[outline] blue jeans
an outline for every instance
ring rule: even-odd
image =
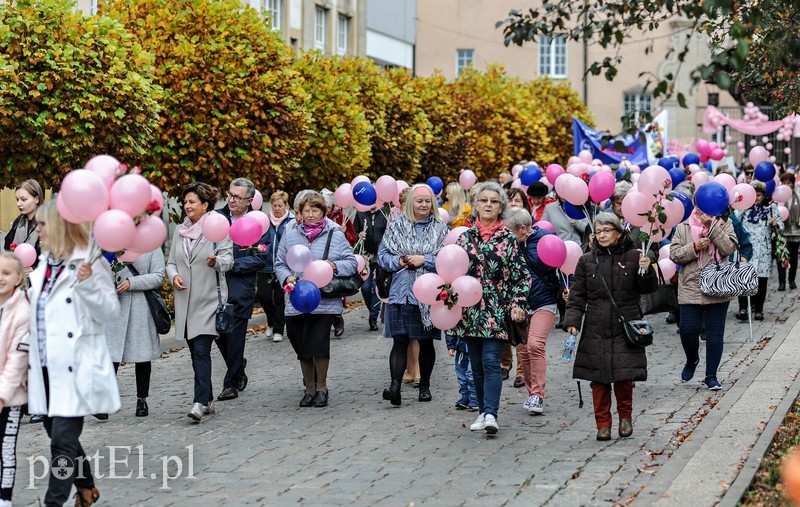
[[[502,351],[506,341],[497,339],[485,339],[468,337],[467,340],[469,357],[471,362],[479,410],[481,414],[490,414],[497,418],[502,385],[501,360]]]
[[[370,271],[369,276],[364,282],[361,288],[362,297],[369,312],[369,319],[375,321],[378,319],[381,307],[381,302],[375,291],[374,273],[377,263],[371,263],[369,267]]]
[[[459,392],[461,396],[460,402],[465,402],[469,407],[474,407],[478,406],[476,391],[470,359],[467,351],[456,351],[455,360],[455,370],[459,386]]]
[[[190,352],[194,374],[194,403],[200,403],[205,406],[209,404],[213,399],[212,384],[212,373],[211,350],[212,344],[214,340],[214,336],[210,335],[199,335],[187,341]]]
[[[693,364],[699,360],[699,332],[704,331],[706,339],[706,368],[705,373],[706,377],[715,377],[722,358],[725,324],[729,302],[704,305],[679,305],[680,311],[680,332],[681,340],[688,364]]]

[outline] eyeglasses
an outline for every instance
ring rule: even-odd
[[[610,234],[613,232],[617,232],[617,230],[613,228],[609,228],[611,229],[596,229],[595,234],[596,235],[601,235]]]
[[[493,206],[498,206],[502,204],[500,200],[492,199],[482,198],[478,200],[479,204],[485,205],[490,203]]]
[[[754,174],[754,172],[752,171],[745,171],[744,174],[750,176]]]
[[[248,200],[253,199],[250,197],[242,197],[234,195],[229,192],[227,194],[227,200],[232,201],[237,203]]]

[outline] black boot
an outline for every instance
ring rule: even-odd
[[[335,316],[334,325],[334,336],[339,337],[343,335],[344,331],[344,322],[342,314]]]
[[[418,398],[420,402],[428,402],[432,401],[432,397],[429,386],[421,384],[419,388],[419,398]]]
[[[391,404],[397,406],[401,405],[401,379],[392,379],[389,389],[384,389],[383,394],[383,399],[391,402]]]

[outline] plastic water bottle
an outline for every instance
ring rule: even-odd
[[[577,337],[573,334],[569,334],[569,335],[566,341],[564,351],[561,358],[565,361],[571,361],[574,353]]]

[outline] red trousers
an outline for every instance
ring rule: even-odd
[[[595,382],[590,383],[592,392],[596,425],[599,428],[612,426],[611,405],[611,399],[612,385]],[[617,409],[620,419],[632,419],[632,413],[633,381],[628,380],[613,383],[613,389],[617,403]]]

